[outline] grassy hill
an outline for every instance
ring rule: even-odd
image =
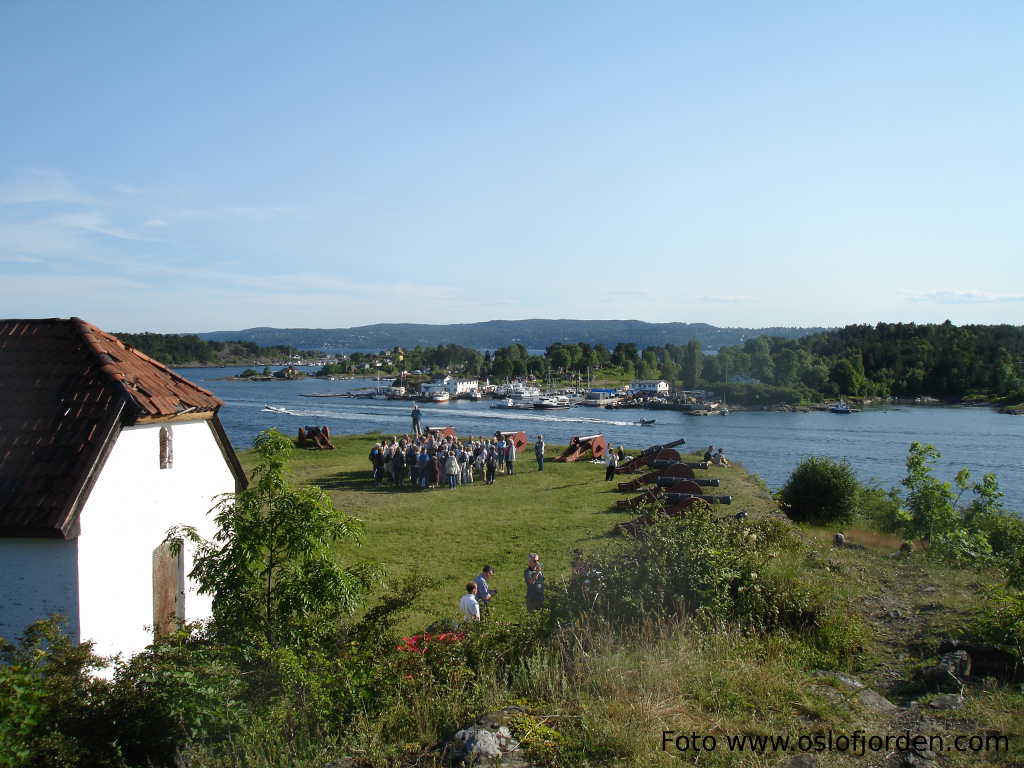
[[[772,766],[794,757],[799,749],[728,749],[728,740],[744,737],[824,738],[828,735],[917,735],[944,739],[944,752],[916,754],[896,748],[858,755],[834,748],[813,752],[814,766],[1019,766],[1024,756],[1024,695],[1019,684],[976,671],[955,707],[919,683],[922,670],[936,661],[943,643],[963,633],[984,606],[983,585],[999,580],[995,573],[938,566],[918,553],[896,556],[901,540],[854,526],[846,529],[848,546],[834,547],[831,529],[792,526],[794,538],[759,576],[766,584],[789,585],[815,617],[805,627],[756,632],[725,622],[710,625],[685,618],[621,626],[600,619],[559,629],[512,673],[478,672],[478,679],[434,688],[429,700],[399,703],[355,724],[334,747],[318,753],[317,761],[344,754],[361,766],[440,765],[441,747],[456,729],[479,715],[514,703],[528,712],[516,721],[532,765],[663,765]],[[338,436],[336,452],[298,452],[292,466],[295,479],[327,488],[337,506],[365,520],[365,545],[339,552],[340,557],[374,559],[398,576],[415,570],[436,581],[401,627],[411,632],[440,617],[454,617],[462,586],[487,561],[497,569],[496,628],[525,620],[521,578],[526,552],[540,552],[551,583],[569,572],[570,552],[579,546],[589,554],[613,551],[622,543],[610,530],[631,515],[613,509],[619,494],[603,481],[603,467],[587,463],[561,465],[549,461],[542,474],[529,455],[519,462],[515,477],[499,477],[496,484],[424,492],[373,488],[366,456],[377,435]],[[776,518],[775,505],[757,479],[736,466],[708,471],[735,500],[733,506],[716,508],[716,515],[748,510],[752,520]],[[713,737],[717,748],[682,752],[662,741],[664,732]],[[955,751],[952,740],[957,736],[989,738],[988,749]],[[274,754],[259,739],[245,754]],[[1008,735],[1007,750],[993,751],[997,735]],[[831,649],[820,645],[822,633],[832,633]]]
[[[604,483],[604,466],[585,462],[563,464],[550,460],[561,452],[561,446],[548,446],[545,472],[539,472],[530,447],[516,464],[515,476],[498,475],[493,487],[479,482],[451,491],[445,488],[422,491],[373,486],[367,455],[374,442],[390,435],[336,436],[336,451],[298,451],[290,466],[295,482],[316,485],[328,490],[337,508],[361,518],[366,524],[363,546],[340,551],[341,558],[372,560],[384,565],[394,577],[417,571],[437,582],[408,620],[407,629],[414,630],[441,616],[455,618],[465,583],[477,575],[486,562],[497,570],[493,583],[500,591],[500,602],[494,603],[499,614],[508,619],[520,618],[525,612],[522,574],[528,552],[541,553],[548,579],[567,576],[573,549],[591,551],[606,548],[617,540],[610,533],[616,524],[634,517],[635,513],[615,509],[615,501],[623,497],[612,482]],[[714,468],[701,475],[721,478],[722,488],[713,492],[734,495],[733,505],[720,507],[723,515],[743,509],[762,514],[773,505],[756,479],[736,468]],[[240,457],[247,469],[254,457],[249,451]]]

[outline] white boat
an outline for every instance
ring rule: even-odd
[[[542,410],[559,409],[567,409],[573,407],[573,403],[565,395],[556,395],[554,396],[547,396],[539,398],[533,402],[533,408]]]
[[[435,391],[430,394],[430,401],[437,403],[444,403],[449,402],[450,398],[450,394],[446,391]]]
[[[845,401],[839,401],[838,403],[830,407],[830,412],[833,413],[846,415],[854,412]]]
[[[289,413],[286,409],[275,406],[268,404],[267,403],[264,409],[266,411],[277,413]]]
[[[469,396],[472,401],[478,401],[482,399],[482,395],[479,389],[475,389],[470,391]]]
[[[534,386],[524,384],[520,382],[514,382],[506,388],[507,397],[518,400],[533,399],[540,397],[541,393],[540,389]]]

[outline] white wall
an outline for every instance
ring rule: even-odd
[[[74,641],[79,639],[77,576],[77,540],[30,538],[0,538],[0,636],[13,642],[29,624],[59,612],[67,619],[66,630]]]
[[[173,467],[160,470],[159,455],[159,425],[139,426],[123,429],[81,514],[81,534],[78,542],[79,560],[79,592],[81,640],[95,640],[97,654],[136,653],[152,641],[152,571],[152,551],[163,541],[166,531],[174,525],[193,525],[208,540],[214,531],[212,516],[207,515],[217,495],[235,490],[235,480],[221,453],[208,421],[172,423]],[[211,599],[196,594],[194,584],[188,583],[185,606],[186,621],[209,618]],[[192,570],[191,552],[186,550],[185,572]]]

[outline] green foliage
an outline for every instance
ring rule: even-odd
[[[238,374],[238,378],[249,378],[261,375],[257,371],[251,368],[248,368]]]
[[[967,628],[967,634],[980,640],[1010,647],[1015,654],[1019,663],[1024,665],[1024,591],[997,585],[986,588],[980,614]]]
[[[707,504],[688,508],[686,518],[664,518],[647,527],[641,537],[626,542],[618,549],[587,559],[588,574],[573,577],[565,594],[551,601],[562,614],[584,614],[609,621],[612,625],[634,625],[675,616],[694,616],[702,625],[718,627],[731,622],[757,632],[787,631],[797,634],[803,642],[834,659],[848,656],[859,642],[859,633],[852,620],[824,604],[820,585],[805,584],[786,566],[802,548],[790,524],[775,517],[761,518],[751,522],[716,519]]]
[[[874,529],[886,533],[904,533],[907,529],[909,521],[909,516],[902,506],[902,502],[896,489],[885,490],[881,488],[861,485],[858,489],[858,493],[856,505],[859,515]]]
[[[90,677],[91,672],[104,666],[105,660],[93,655],[90,644],[74,645],[62,631],[58,619],[36,622],[28,627],[18,643],[13,644],[0,639],[0,767],[7,768],[40,765],[66,767],[95,764],[88,761],[93,747],[97,761],[117,759],[119,751],[111,744],[104,744],[101,734],[92,745],[82,742],[79,737],[92,731],[87,706],[101,692],[105,682]]]
[[[960,527],[961,520],[955,506],[956,497],[949,483],[938,480],[932,473],[935,461],[941,456],[935,447],[914,441],[910,447],[906,461],[907,475],[901,483],[906,489],[905,505],[909,513],[908,535],[928,541],[954,531]]]
[[[258,434],[253,446],[261,459],[251,474],[251,484],[245,490],[224,496],[214,508],[217,531],[212,542],[203,540],[193,528],[171,529],[168,539],[189,538],[197,547],[192,575],[199,583],[201,592],[213,595],[214,632],[225,641],[244,646],[259,635],[272,647],[314,641],[353,611],[377,575],[377,570],[365,564],[343,567],[337,564],[332,548],[339,541],[357,541],[361,534],[360,520],[337,511],[328,495],[317,486],[292,487],[285,478],[285,463],[293,448],[291,439],[273,429]]]
[[[839,462],[827,457],[811,457],[804,460],[794,469],[780,493],[780,500],[788,516],[795,521],[818,524],[847,523],[854,517],[860,487],[852,469],[846,461]]]

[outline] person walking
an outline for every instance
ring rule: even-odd
[[[477,591],[477,584],[471,581],[466,584],[466,595],[463,595],[459,603],[459,607],[465,619],[469,621],[476,621],[480,620],[480,606],[476,597]]]
[[[605,458],[606,470],[605,480],[610,481],[614,479],[618,463],[618,458],[617,453],[613,450],[608,450]]]
[[[478,576],[473,580],[477,587],[476,598],[483,615],[488,611],[492,600],[497,594],[498,590],[490,588],[489,581],[494,575],[494,568],[489,565],[485,565]]]
[[[544,471],[545,447],[544,439],[542,434],[538,434],[536,440],[534,448],[539,471]]]
[[[544,578],[543,569],[537,553],[529,553],[528,558],[528,565],[524,572],[524,580],[526,587],[526,606],[529,613],[543,608],[544,598]]]

